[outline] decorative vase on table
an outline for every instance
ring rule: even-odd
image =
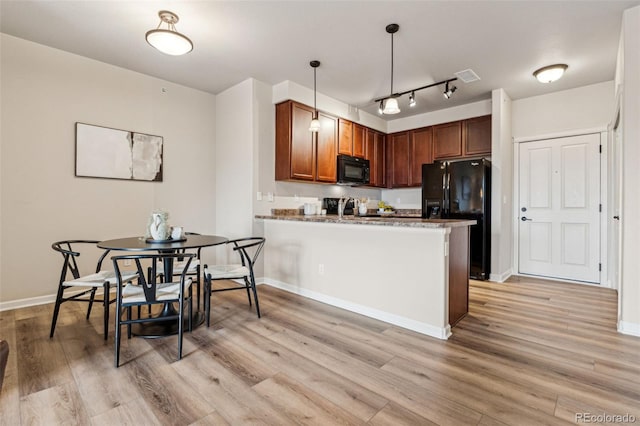
[[[170,238],[171,229],[168,223],[168,213],[162,211],[158,211],[151,214],[150,223],[148,229],[149,234],[151,239],[158,240],[166,240]]]

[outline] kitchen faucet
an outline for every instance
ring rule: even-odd
[[[339,218],[342,218],[344,213],[344,209],[345,209],[348,202],[354,198],[349,197],[345,197],[347,198],[340,198],[339,202],[338,203],[338,212]]]

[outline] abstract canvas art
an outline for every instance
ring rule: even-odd
[[[76,122],[76,158],[75,175],[79,177],[89,177],[162,182],[163,153],[163,137],[87,124]]]

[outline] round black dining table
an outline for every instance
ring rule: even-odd
[[[127,251],[156,251],[164,253],[169,253],[185,249],[194,249],[224,244],[229,240],[224,236],[209,235],[187,234],[183,239],[164,242],[158,242],[142,237],[131,237],[101,241],[96,245],[100,248],[112,250]],[[149,338],[155,338],[178,333],[178,323],[175,319],[174,320],[160,321],[135,324],[132,328],[133,335]],[[204,314],[197,309],[193,311],[192,320],[193,327],[201,325],[204,321]],[[164,270],[164,277],[173,277],[173,264],[172,259],[166,259],[163,266]],[[172,303],[166,303],[159,316],[166,316],[175,315],[176,313]]]

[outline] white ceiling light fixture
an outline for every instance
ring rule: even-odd
[[[313,132],[317,132],[320,130],[321,126],[318,118],[318,114],[316,100],[316,69],[320,66],[320,62],[316,60],[310,61],[310,65],[313,69],[314,73],[314,112],[312,120],[309,127],[309,131]]]
[[[549,83],[557,80],[561,78],[568,67],[568,65],[564,64],[553,64],[555,65],[546,66],[535,71],[533,74],[539,82],[544,83]]]
[[[446,84],[446,88],[444,94],[448,100],[456,89],[456,87],[452,85],[450,90],[449,83],[457,80],[457,77],[452,78],[402,92],[394,93],[393,88],[394,66],[394,40],[393,36],[399,29],[399,24],[390,24],[386,26],[386,32],[391,34],[391,91],[389,95],[381,98],[374,99],[374,102],[379,103],[380,105],[378,110],[379,114],[396,114],[401,112],[398,102],[398,98],[409,93],[409,106],[413,108],[416,104],[415,92],[421,90],[439,85]]]
[[[147,42],[152,46],[163,53],[170,55],[177,56],[185,54],[189,52],[193,49],[193,44],[189,38],[180,33],[175,29],[175,25],[179,20],[178,16],[171,11],[162,10],[157,13],[161,21],[156,29],[148,31],[145,37]],[[167,24],[167,29],[160,29],[163,23]]]

